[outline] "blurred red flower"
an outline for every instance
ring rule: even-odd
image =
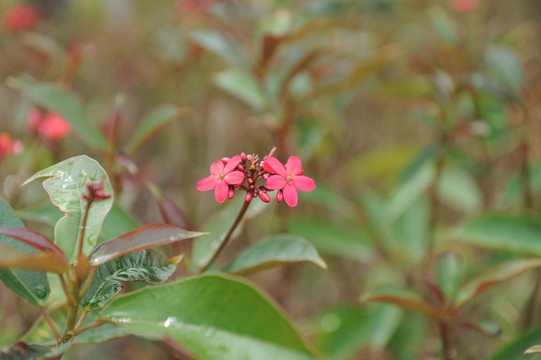
[[[37,109],[31,109],[28,114],[27,119],[27,125],[29,132],[36,134],[42,138],[53,142],[58,141],[67,136],[71,133],[71,124],[58,114],[56,113],[50,113],[46,114],[44,111]]]
[[[17,32],[30,30],[36,27],[41,17],[39,9],[34,6],[27,4],[19,4],[12,7],[5,11],[2,17],[2,27],[5,31],[12,32]]]
[[[479,0],[449,0],[451,6],[454,11],[462,13],[469,12],[473,11],[477,9],[479,5]]]
[[[23,151],[24,147],[23,143],[19,140],[13,140],[10,134],[5,132],[0,132],[0,160],[4,158],[6,155],[17,154],[21,153]]]

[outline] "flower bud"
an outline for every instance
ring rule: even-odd
[[[279,190],[276,195],[276,199],[280,204],[283,200],[283,191],[281,190]]]
[[[260,198],[263,202],[268,203],[269,203],[271,199],[268,193],[266,192],[260,192],[259,195]]]
[[[230,158],[228,157],[222,157],[221,160],[224,164],[225,166],[230,160]]]
[[[263,175],[263,179],[265,180],[269,180],[267,179],[271,176],[267,173],[264,173]]]
[[[234,196],[235,192],[235,190],[233,186],[229,186],[228,196],[227,196],[230,201]]]
[[[237,171],[238,170],[242,172],[244,172],[245,169],[243,165],[239,164],[237,167]]]
[[[250,185],[249,188],[250,190],[254,190],[255,188],[255,186],[254,185]]]
[[[250,202],[251,201],[253,197],[252,193],[248,192],[245,197],[245,201],[248,202]]]
[[[242,163],[246,162],[247,158],[247,156],[243,151],[240,156],[241,156],[241,163]]]

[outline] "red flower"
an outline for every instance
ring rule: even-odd
[[[449,0],[451,6],[454,11],[462,13],[469,12],[476,10],[479,5],[479,0]]]
[[[14,6],[4,12],[2,19],[2,28],[7,31],[12,32],[16,32],[30,30],[36,27],[40,19],[41,15],[39,10],[35,7],[31,5],[25,4],[21,4]]]
[[[304,191],[311,191],[316,188],[315,181],[311,178],[303,175],[302,165],[300,159],[296,156],[290,156],[285,166],[277,159],[273,157],[269,157],[263,164],[263,169],[272,174],[274,174],[267,179],[268,188],[272,190],[278,190],[277,199],[281,198],[280,191],[283,192],[283,196],[288,206],[293,207],[297,206],[298,198],[297,190]]]
[[[69,122],[56,113],[49,113],[47,114],[41,110],[37,109],[31,109],[28,114],[27,119],[27,127],[30,132],[38,135],[44,139],[54,142],[58,141],[67,136],[71,133],[71,126]]]
[[[10,134],[5,132],[0,132],[0,160],[4,158],[6,155],[17,154],[21,153],[24,147],[22,142],[19,140],[13,140]]]
[[[199,181],[196,188],[200,191],[206,191],[215,189],[215,200],[221,203],[224,202],[227,197],[228,199],[229,189],[230,186],[239,187],[244,181],[244,173],[240,171],[235,170],[242,158],[238,155],[228,160],[226,158],[226,163],[222,160],[213,163],[210,167],[210,171],[211,175]]]

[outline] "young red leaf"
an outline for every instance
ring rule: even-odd
[[[62,250],[55,245],[52,241],[45,236],[39,233],[29,230],[21,228],[0,228],[0,234],[16,239],[22,242],[33,247],[38,250],[44,252],[52,252],[57,254],[60,258],[64,258],[66,263],[68,262],[67,258]]]
[[[361,300],[364,302],[377,302],[391,304],[395,305],[403,309],[431,317],[437,319],[441,318],[439,311],[430,304],[417,296],[404,290],[398,289],[383,288],[383,289],[374,291],[366,296]]]
[[[147,248],[159,247],[179,241],[198,237],[205,234],[200,232],[191,232],[181,228],[172,225],[155,223],[143,226],[122,235],[118,237],[103,243],[91,254],[90,260],[92,265],[97,266],[127,253]]]
[[[457,307],[460,307],[486,291],[527,271],[541,266],[541,260],[537,259],[532,260],[520,260],[504,263],[491,268],[471,280],[460,289],[457,299]]]
[[[0,244],[0,268],[13,268],[55,273],[62,273],[69,270],[70,266],[65,255],[54,252],[46,251],[32,254],[20,252],[16,249],[6,245]]]

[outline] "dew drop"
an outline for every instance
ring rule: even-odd
[[[39,285],[34,288],[34,292],[37,297],[41,299],[45,298],[48,292],[46,287],[41,285]]]

